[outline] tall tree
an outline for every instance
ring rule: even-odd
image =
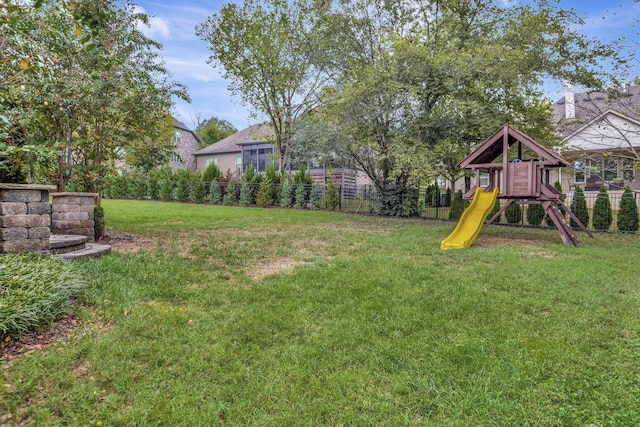
[[[544,143],[554,141],[549,104],[541,101],[540,84],[547,77],[565,78],[570,76],[589,86],[602,85],[602,78],[593,70],[600,59],[615,58],[614,49],[582,36],[574,28],[581,22],[571,11],[558,9],[545,0],[537,1],[535,5],[509,5],[497,0],[427,0],[416,3],[377,2],[370,0],[353,0],[334,4],[325,21],[325,38],[333,40],[332,53],[337,85],[326,111],[339,122],[350,151],[356,161],[381,190],[412,180],[405,178],[439,174],[442,167],[451,168],[448,178],[456,179],[454,165],[502,124],[509,123]]]
[[[1,98],[2,112],[13,127],[3,143],[15,147],[28,141],[54,155],[43,156],[30,164],[31,173],[47,179],[63,190],[73,175],[75,184],[88,191],[100,191],[103,178],[114,162],[130,145],[149,139],[154,140],[165,130],[159,125],[169,115],[173,96],[186,97],[183,87],[171,81],[157,54],[158,45],[136,29],[136,24],[147,19],[145,15],[135,13],[132,4],[121,4],[105,0],[91,2],[50,0],[45,8],[26,7],[20,20],[2,22],[6,43],[12,51],[33,58]],[[6,69],[0,68],[4,82]],[[36,62],[47,66],[31,67]]]
[[[283,171],[288,150],[297,120],[317,105],[319,92],[323,85],[324,74],[320,72],[321,62],[317,61],[317,51],[314,40],[314,15],[306,1],[291,2],[284,0],[246,0],[241,4],[227,4],[201,24],[196,27],[196,34],[208,44],[211,53],[209,64],[224,69],[223,76],[230,81],[229,88],[231,92],[259,114],[266,114],[274,131],[274,144],[279,160],[279,169]]]
[[[197,124],[195,131],[200,138],[200,147],[204,148],[238,132],[238,131],[231,123],[226,120],[215,117],[214,116]]]

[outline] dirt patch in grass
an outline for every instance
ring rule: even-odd
[[[279,273],[292,271],[297,266],[305,263],[304,261],[296,260],[292,258],[286,257],[281,259],[269,260],[269,262],[257,264],[250,268],[246,275],[255,280],[259,280],[267,276]]]
[[[48,345],[59,341],[71,335],[80,322],[76,317],[70,316],[64,318],[56,323],[51,329],[45,332],[35,332],[29,333],[20,337],[5,337],[0,346],[0,361],[9,363],[21,355],[43,350]]]
[[[146,236],[120,232],[110,232],[99,240],[99,243],[109,244],[113,251],[124,253],[134,253],[142,250],[153,249],[157,247],[157,241],[153,238]]]
[[[480,235],[474,243],[473,246],[481,248],[513,247],[516,248],[526,248],[537,249],[533,252],[546,252],[541,250],[541,246],[551,243],[555,243],[547,240],[541,240],[534,237],[530,239],[524,238],[512,238],[484,235]]]

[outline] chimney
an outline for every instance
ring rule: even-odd
[[[573,84],[569,81],[565,80],[564,86],[565,90],[565,119],[575,119],[575,105],[574,88]]]

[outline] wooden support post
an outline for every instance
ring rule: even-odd
[[[498,218],[499,218],[502,213],[507,209],[507,207],[515,202],[515,200],[510,200],[503,206],[502,206],[500,210],[492,217],[487,221],[486,220],[485,225],[491,224],[494,221]]]
[[[581,245],[579,240],[574,232],[571,228],[567,223],[565,218],[561,213],[556,202],[550,201],[546,201],[542,203],[546,212],[552,220],[556,226],[560,234],[562,241],[564,245],[568,245],[572,244],[578,247]]]
[[[593,234],[588,230],[576,216],[572,213],[570,209],[569,209],[561,203],[559,203],[559,207],[567,213],[570,217],[589,237],[594,238]]]

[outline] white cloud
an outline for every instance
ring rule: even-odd
[[[165,40],[170,38],[171,32],[169,27],[169,23],[166,19],[155,16],[149,16],[148,20],[148,24],[143,23],[142,21],[138,21],[137,28],[146,36],[152,39],[163,39]],[[147,13],[143,8],[139,6],[134,6],[134,12],[139,13]]]

